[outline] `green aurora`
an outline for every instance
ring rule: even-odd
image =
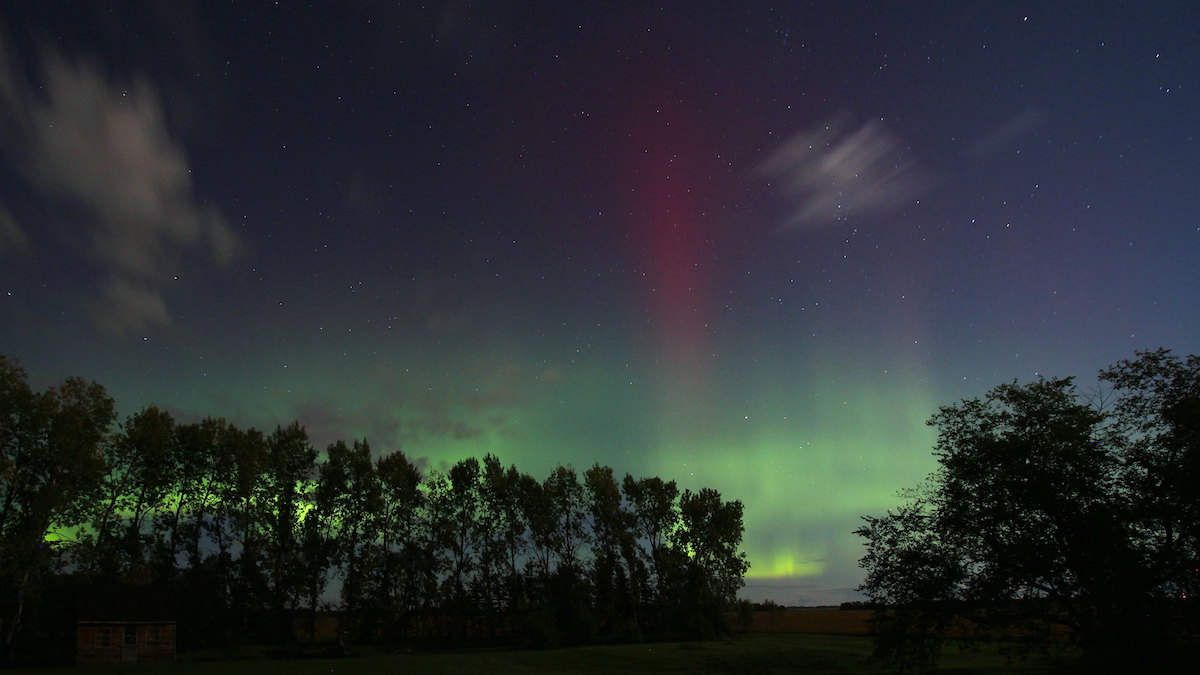
[[[861,544],[851,532],[864,514],[878,513],[895,504],[897,492],[918,482],[932,467],[932,431],[923,423],[940,402],[923,386],[919,369],[848,373],[809,362],[758,367],[737,378],[710,375],[702,393],[672,391],[666,378],[638,378],[647,370],[634,363],[605,363],[595,355],[557,361],[523,359],[515,349],[511,358],[469,360],[446,372],[427,365],[438,361],[372,358],[323,364],[299,351],[278,355],[271,370],[222,370],[140,379],[154,387],[109,387],[124,416],[154,402],[184,422],[210,415],[265,429],[299,420],[319,449],[336,440],[368,439],[377,455],[400,449],[426,471],[444,471],[460,458],[492,454],[539,478],[561,463],[583,470],[595,463],[610,465],[618,475],[657,475],[687,488],[711,487],[745,504],[745,548],[751,564],[743,596],[797,604],[826,604],[854,598]]]

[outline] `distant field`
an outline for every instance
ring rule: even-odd
[[[837,608],[806,608],[772,611],[756,611],[749,629],[751,632],[790,633],[810,633],[844,635],[868,635],[868,620],[872,614],[872,610],[841,610]]]
[[[889,671],[867,661],[872,646],[868,638],[857,636],[768,633],[749,633],[721,641],[601,646],[551,650],[510,650],[425,653],[369,653],[345,659],[251,660],[188,662],[165,666],[150,665],[18,670],[8,672],[47,675],[71,674],[172,675],[327,675],[331,673],[392,675],[407,672],[436,674],[445,673],[610,673],[626,675],[641,673],[710,673],[745,674],[802,672],[815,675],[837,673],[883,673]],[[1037,673],[1070,672],[1051,661],[1038,660],[1010,667],[992,646],[985,646],[979,653],[963,653],[950,649],[939,672],[956,673],[993,673],[1012,672]]]

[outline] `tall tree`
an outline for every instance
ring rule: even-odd
[[[176,545],[183,555],[186,566],[176,585],[179,600],[181,647],[197,647],[224,644],[243,635],[233,610],[243,604],[237,592],[234,514],[239,472],[238,449],[246,433],[223,420],[210,418],[194,424],[185,424],[176,428],[176,440],[178,483],[174,491],[176,501],[174,510],[165,515],[164,529],[175,532]]]
[[[602,631],[608,634],[636,636],[639,630],[638,622],[641,599],[637,582],[640,561],[636,559],[636,539],[632,530],[634,518],[624,507],[619,486],[615,479],[611,468],[597,464],[585,472],[584,481],[587,491],[588,510],[592,527],[592,551],[591,576],[596,614]]]
[[[115,501],[118,511],[116,518],[124,517],[120,546],[125,570],[143,580],[150,580],[146,548],[154,543],[152,529],[153,517],[163,505],[174,480],[174,421],[169,414],[152,405],[126,419],[111,444],[109,458],[110,476],[117,478],[111,489],[120,491]]]
[[[528,548],[529,554],[525,562],[525,568],[527,581],[543,587],[552,569],[556,520],[552,502],[542,482],[527,474],[520,474],[519,491],[521,512],[528,529]]]
[[[79,500],[95,487],[103,471],[102,442],[115,417],[113,402],[101,386],[74,377],[40,394],[29,388],[24,370],[16,363],[0,355],[0,636],[3,640],[3,657],[12,658],[27,603],[38,591],[55,553],[46,538],[55,530],[76,528],[86,516],[86,510]]]
[[[176,426],[175,482],[171,490],[173,505],[164,515],[162,527],[168,532],[173,554],[183,554],[188,568],[197,569],[204,558],[202,546],[215,526],[210,517],[216,508],[220,493],[222,477],[232,473],[232,457],[227,451],[230,446],[222,440],[229,427],[224,420],[209,418],[200,422]]]
[[[447,554],[447,575],[443,582],[442,596],[446,601],[444,606],[452,617],[452,629],[456,636],[463,635],[472,612],[467,591],[471,576],[475,573],[479,558],[480,523],[479,519],[481,466],[476,458],[469,458],[457,462],[447,474],[434,474],[429,483],[430,522],[435,544]]]
[[[586,522],[586,498],[584,486],[579,482],[577,473],[570,467],[558,466],[553,470],[544,483],[544,491],[550,502],[554,519],[554,530],[551,540],[558,567],[565,570],[571,575],[579,576],[581,548],[587,545],[588,537]]]
[[[1200,356],[1180,358],[1163,349],[1139,353],[1134,360],[1124,360],[1101,372],[1101,378],[1110,384],[1118,396],[1113,404],[1111,432],[1104,440],[1116,447],[1121,462],[1120,485],[1130,499],[1130,517],[1133,533],[1156,592],[1165,597],[1200,598],[1200,422]]]
[[[362,637],[374,627],[374,617],[365,615],[375,611],[371,574],[377,552],[376,542],[379,536],[377,520],[382,498],[369,443],[365,439],[348,446],[341,440],[327,447],[327,461],[322,465],[317,504],[336,525],[335,551],[342,581],[342,607],[355,630]]]
[[[336,559],[335,524],[327,503],[318,499],[304,515],[300,525],[299,562],[297,571],[300,581],[300,596],[305,610],[310,642],[317,639],[318,606],[330,582],[330,569]],[[318,482],[315,490],[319,495],[321,490]]]
[[[644,546],[640,552],[652,579],[653,602],[657,604],[669,594],[671,580],[679,562],[675,553],[669,546],[669,535],[681,524],[678,503],[679,491],[675,481],[663,481],[659,476],[634,480],[628,473],[622,483],[623,494],[630,504],[635,533]]]
[[[494,629],[500,614],[506,616],[509,621],[514,621],[523,595],[523,586],[518,563],[526,545],[524,534],[526,527],[521,510],[520,475],[515,466],[504,467],[495,455],[487,454],[483,461],[480,487],[481,557],[480,593],[485,606],[489,608],[489,630]]]
[[[555,639],[573,643],[591,641],[596,630],[594,617],[591,608],[591,587],[583,565],[583,552],[589,542],[586,491],[573,467],[557,466],[543,483],[544,494],[550,506],[554,525],[550,542],[556,558],[556,568],[550,579],[551,583],[544,600],[549,606],[556,631]]]
[[[221,572],[227,586],[227,596],[233,621],[231,628],[240,639],[263,639],[263,624],[255,619],[270,605],[270,582],[267,575],[266,560],[269,539],[270,503],[264,480],[268,459],[266,438],[261,431],[252,428],[244,430],[230,427],[224,437],[232,460],[233,473],[226,477],[220,508],[223,521],[228,527],[229,543],[239,548],[237,559],[222,558]]]
[[[305,580],[300,548],[302,515],[311,508],[311,483],[315,473],[316,449],[310,444],[307,433],[299,423],[294,422],[287,427],[278,427],[267,441],[267,452],[264,479],[267,539],[265,564],[269,571],[271,607],[278,617],[285,617],[289,611],[299,606]],[[280,618],[276,629],[286,636],[290,630],[290,620]]]
[[[739,550],[743,535],[743,504],[739,501],[723,501],[719,492],[710,488],[703,488],[697,494],[686,489],[680,500],[680,527],[670,534],[671,544],[684,555],[684,583],[687,591],[683,596],[691,606],[684,613],[693,633],[707,637],[728,632],[728,616],[734,608],[737,591],[742,587],[744,575],[749,566],[745,554]]]
[[[1177,408],[1163,402],[1188,399],[1169,396],[1155,403],[1136,397],[1156,389],[1141,367],[1157,372],[1154,360],[1120,366],[1106,375],[1128,397],[1115,404],[1115,420],[1079,397],[1070,378],[998,385],[984,397],[942,408],[929,422],[939,430],[935,452],[940,467],[899,509],[880,517],[869,517],[857,532],[867,540],[867,552],[861,563],[868,573],[861,589],[887,609],[876,614],[877,654],[907,666],[931,665],[951,627],[1022,638],[1041,637],[1043,646],[1065,626],[1088,654],[1110,661],[1138,654],[1140,658],[1170,653],[1179,628],[1146,621],[1148,617],[1177,614],[1178,599],[1167,597],[1158,567],[1144,547],[1147,540],[1165,541],[1151,523],[1159,497],[1144,495],[1156,442],[1165,448],[1186,434],[1187,421],[1171,422]],[[1165,435],[1152,440],[1160,419]]]
[[[381,498],[378,520],[380,555],[382,562],[377,571],[376,594],[382,604],[384,625],[396,636],[406,636],[411,617],[421,607],[422,575],[425,560],[422,542],[422,509],[425,499],[420,487],[422,478],[420,470],[401,452],[397,451],[379,458],[376,463]]]

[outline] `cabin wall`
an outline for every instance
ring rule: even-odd
[[[174,623],[155,623],[151,622],[132,624],[128,623],[82,622],[76,625],[76,663],[99,663],[148,662],[169,663],[175,660],[176,627]],[[133,634],[132,639],[127,639],[127,631]]]

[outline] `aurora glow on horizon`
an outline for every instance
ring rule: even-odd
[[[489,452],[540,478],[558,464],[611,466],[617,474],[656,475],[744,501],[750,572],[744,597],[824,605],[856,598],[859,516],[883,512],[935,467],[928,418],[939,407],[1013,379],[1076,374],[1085,388],[1099,369],[1144,348],[1200,352],[1200,161],[1194,124],[1200,104],[1199,12],[1190,2],[1126,8],[1067,2],[1036,10],[970,3],[806,7],[799,3],[658,7],[556,3],[544,8],[468,2],[324,4],[300,9],[143,1],[113,12],[32,2],[0,12],[0,353],[19,357],[38,388],[74,374],[103,383],[125,415],[153,402],[184,421],[212,415],[265,429],[299,419],[317,445],[366,437],[377,453],[400,448],[428,471]]]

